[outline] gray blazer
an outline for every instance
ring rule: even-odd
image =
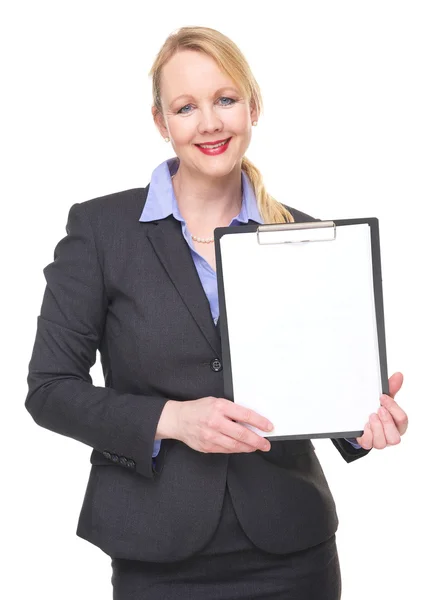
[[[180,224],[172,216],[156,222],[139,222],[148,188],[137,188],[74,204],[69,211],[66,236],[55,245],[54,261],[44,268],[46,284],[29,369],[26,406],[36,423],[48,429],[77,440],[92,447],[90,474],[78,523],[77,535],[96,545],[113,558],[166,562],[187,558],[204,547],[217,528],[227,481],[237,516],[246,534],[260,549],[273,553],[289,553],[318,544],[334,534],[338,525],[335,504],[311,440],[274,441],[270,452],[227,454],[199,453],[178,440],[164,439],[154,469],[151,458],[156,428],[166,400],[184,401],[208,396],[223,397],[223,373],[214,359],[221,359],[221,340]],[[356,450],[342,438],[331,440],[347,463],[366,455],[368,450]],[[89,372],[99,349],[106,387],[93,386]],[[315,219],[287,206],[297,222]],[[303,315],[294,314],[289,317],[302,320]]]

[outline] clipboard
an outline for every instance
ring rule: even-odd
[[[253,224],[216,228],[214,232],[219,302],[219,328],[221,339],[225,398],[250,408],[270,420],[274,426],[272,432],[264,432],[247,424],[249,428],[264,437],[275,440],[318,438],[347,438],[361,436],[370,414],[379,410],[381,393],[389,394],[382,284],[379,227],[378,218],[353,219],[274,224]]]

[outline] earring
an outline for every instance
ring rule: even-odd
[[[163,139],[166,141],[164,142],[168,142],[171,140],[169,139],[171,138],[167,137]]]
[[[257,121],[253,121],[252,124],[254,126],[258,125],[257,124]]]

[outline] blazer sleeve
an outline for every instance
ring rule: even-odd
[[[108,387],[93,386],[89,372],[95,363],[106,317],[107,299],[102,272],[90,223],[83,203],[76,203],[70,208],[66,228],[67,235],[55,246],[54,261],[43,269],[46,283],[40,314],[37,318],[37,330],[27,378],[28,388],[25,406],[37,424],[52,431],[77,440],[96,449],[109,459],[120,459],[119,464],[149,478],[153,478],[152,455],[157,425],[167,398],[123,393]]]
[[[331,438],[332,442],[346,462],[349,463],[361,458],[370,452],[371,452],[371,449],[367,449],[361,448],[357,449],[352,446],[345,438]]]

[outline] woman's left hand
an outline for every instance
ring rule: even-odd
[[[363,435],[356,438],[357,443],[365,449],[383,449],[390,445],[396,445],[400,443],[402,435],[406,432],[408,425],[408,419],[407,415],[394,400],[395,396],[402,386],[403,380],[403,373],[397,372],[390,377],[389,382],[389,386],[390,396],[383,394],[380,399],[382,405],[377,412],[370,415],[369,421],[365,426]]]

